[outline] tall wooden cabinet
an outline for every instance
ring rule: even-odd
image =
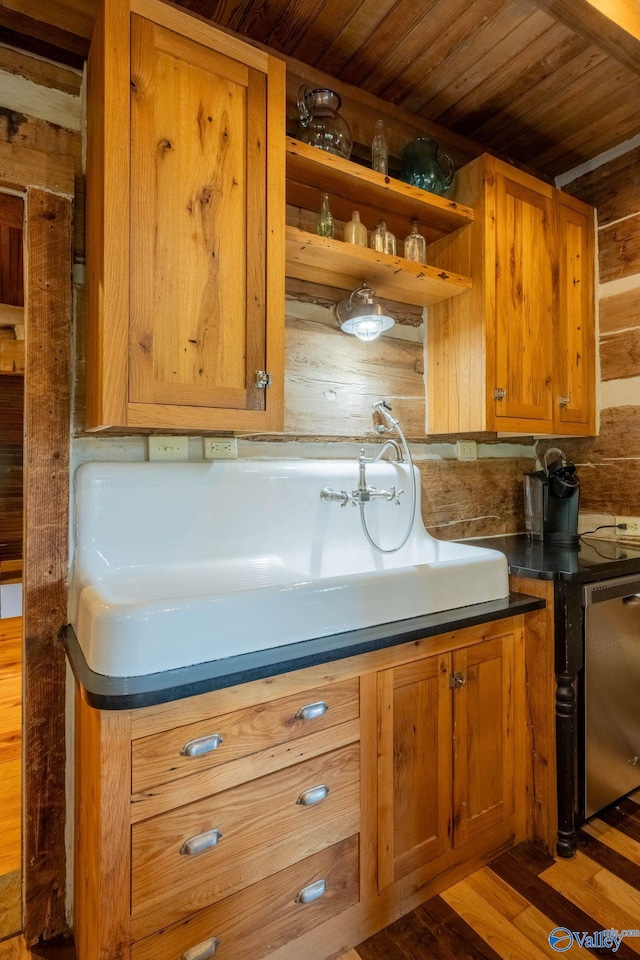
[[[485,154],[458,172],[455,198],[474,207],[476,218],[471,227],[431,244],[429,258],[449,269],[472,275],[473,289],[450,302],[429,307],[427,328],[428,400],[427,431],[437,433],[492,430],[517,433],[587,435],[595,433],[594,230],[593,209],[531,176]]]
[[[87,216],[88,220],[87,427],[272,430],[282,428],[284,343],[284,63],[158,0],[105,1],[91,47],[88,72]]]

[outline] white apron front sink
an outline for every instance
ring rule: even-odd
[[[231,461],[211,463],[98,463],[83,465],[77,472],[77,537],[69,616],[90,669],[111,676],[138,676],[507,597],[508,589],[507,561],[500,552],[433,539],[425,530],[420,516],[419,477],[415,527],[406,545],[395,554],[378,554],[364,539],[358,509],[320,500],[322,487],[351,490],[358,485],[356,461]],[[401,507],[385,501],[370,502],[365,509],[372,536],[389,548],[403,538],[410,506],[409,466],[385,462],[367,466],[367,482],[382,487],[404,488]]]

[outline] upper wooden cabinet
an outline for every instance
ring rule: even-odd
[[[554,188],[491,157],[483,156],[458,172],[456,198],[475,207],[476,219],[468,229],[431,244],[429,257],[445,268],[472,275],[473,288],[455,300],[429,308],[427,331],[428,381],[428,432],[437,433],[492,430],[517,433],[587,435],[595,432],[595,375],[593,209]]]
[[[285,82],[284,63],[158,0],[105,1],[94,35],[88,65],[87,247],[88,271],[87,362],[87,428],[130,427],[181,429],[279,430],[283,419],[284,322]]]

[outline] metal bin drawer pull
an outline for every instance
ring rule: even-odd
[[[328,797],[329,789],[327,785],[319,785],[308,789],[301,793],[296,802],[298,805],[305,806],[311,806],[319,803]]]
[[[309,720],[316,719],[324,715],[330,707],[324,701],[321,701],[306,705],[300,708],[296,714],[294,719]]]
[[[189,949],[182,954],[181,960],[207,960],[215,955],[220,942],[217,938],[213,937],[200,943]]]
[[[224,835],[217,829],[209,831],[193,837],[185,841],[180,851],[181,854],[191,856],[198,855],[217,845]]]
[[[326,893],[326,881],[321,879],[301,889],[296,897],[295,902],[297,903],[306,904],[311,903],[320,898]]]
[[[191,758],[201,756],[216,750],[223,742],[223,738],[218,734],[215,734],[202,737],[186,742],[179,755]]]

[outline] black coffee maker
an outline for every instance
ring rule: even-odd
[[[576,467],[559,448],[551,448],[544,454],[544,469],[524,475],[525,529],[528,537],[535,540],[546,541],[562,546],[577,547],[579,543],[578,526],[579,496],[579,479],[576,474]]]

